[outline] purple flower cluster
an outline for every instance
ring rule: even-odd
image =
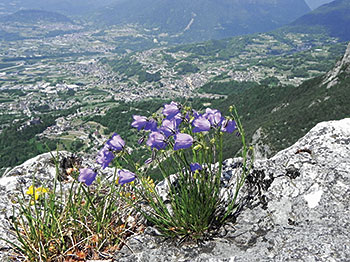
[[[164,118],[158,128],[157,123],[154,119],[149,119],[145,116],[133,115],[134,122],[130,125],[140,131],[140,130],[151,131],[148,137],[146,144],[153,149],[162,150],[160,149],[165,149],[168,144],[171,137],[173,137],[175,141],[173,150],[176,150],[190,148],[193,144],[194,140],[192,136],[188,134],[180,133],[179,126],[185,119],[188,123],[190,119],[188,111],[186,116],[182,116],[181,107],[177,102],[172,102],[169,104],[165,104],[162,112],[164,116]],[[233,120],[224,118],[219,110],[207,108],[204,114],[200,114],[193,110],[192,113],[193,117],[192,124],[193,128],[191,132],[196,133],[208,131],[212,129],[219,129],[223,132],[232,133],[236,128],[236,124]],[[141,141],[143,141],[143,137]]]
[[[228,119],[224,118],[219,110],[207,108],[204,114],[202,115],[201,115],[196,112],[194,112],[194,120],[192,121],[193,131],[195,133],[208,131],[212,128],[219,128],[223,132],[231,133],[236,129],[236,125],[235,121]]]
[[[101,165],[102,169],[105,169],[115,157],[113,150],[118,152],[123,150],[125,146],[125,141],[116,133],[114,133],[111,138],[107,141],[105,145],[98,153],[96,159],[97,163]],[[96,177],[97,173],[93,169],[89,168],[80,168],[80,174],[78,178],[78,181],[82,182],[89,186],[92,184]],[[122,184],[128,183],[134,180],[136,176],[135,174],[127,170],[119,170],[118,172],[119,180],[119,184],[124,185]]]
[[[182,133],[180,133],[179,126],[183,120],[183,117],[181,113],[181,109],[179,104],[175,102],[170,102],[172,103],[164,105],[163,112],[164,118],[159,128],[158,129],[157,124],[153,119],[149,120],[143,116],[134,115],[133,117],[134,121],[132,122],[131,126],[139,130],[143,129],[147,131],[151,131],[148,138],[146,144],[153,149],[162,150],[160,149],[165,149],[169,142],[170,137],[174,137],[175,141],[174,146],[174,150],[185,149],[191,147],[193,143],[193,139],[191,135]]]
[[[196,133],[208,131],[212,129],[220,130],[223,132],[232,133],[236,128],[236,124],[233,120],[224,118],[219,110],[207,108],[204,114],[200,114],[193,110],[189,112],[184,109],[176,102],[172,102],[169,104],[165,104],[162,112],[164,117],[159,127],[156,120],[144,116],[134,115],[131,126],[139,130],[149,131],[148,137],[146,144],[153,149],[161,150],[166,148],[173,138],[173,150],[177,150],[190,148],[194,142],[193,137],[189,134],[185,133],[181,133],[179,126],[184,121],[193,125],[192,132]],[[114,153],[124,150],[125,146],[125,141],[115,132],[98,153],[96,159],[97,163],[104,169],[112,162],[115,156]],[[90,186],[96,178],[97,172],[90,168],[82,168],[78,180]],[[118,182],[122,185],[131,182],[136,178],[136,174],[124,169],[117,171],[119,179]],[[198,163],[194,163],[190,165],[191,172],[198,170],[202,170],[202,166]],[[152,158],[145,161],[148,163],[152,162],[154,158],[152,154]],[[140,144],[145,140],[145,135],[139,141]],[[190,120],[191,115],[193,120]]]
[[[115,157],[113,153],[113,151],[121,151],[124,149],[125,145],[125,141],[116,133],[114,133],[111,138],[107,142],[103,148],[99,151],[97,156],[96,159],[97,163],[101,165],[103,170],[104,169],[105,169]]]

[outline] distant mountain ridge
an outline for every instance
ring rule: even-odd
[[[157,30],[161,33],[167,33],[179,36],[194,41],[201,41],[211,39],[218,39],[232,36],[252,33],[269,31],[288,23],[311,10],[303,0],[179,0],[175,1],[171,0],[120,0],[110,7],[103,10],[97,17],[98,20],[107,24],[124,24],[133,23]]]
[[[13,14],[2,17],[0,17],[0,22],[11,23],[15,22],[30,23],[46,22],[55,23],[72,23],[73,21],[66,16],[55,12],[46,11],[38,10],[21,10],[19,11],[18,11]]]
[[[332,0],[306,0],[306,2],[310,7],[313,10],[324,4],[334,1]]]
[[[116,0],[63,0],[0,0],[0,8],[4,13],[10,14],[22,10],[32,9],[56,12],[69,16],[74,15],[78,15],[78,16],[86,14],[90,12],[98,9],[115,2],[119,0]]]
[[[300,32],[310,29],[313,30],[323,30],[331,36],[335,37],[339,37],[342,41],[350,41],[350,0],[336,0],[332,2],[327,4],[326,4],[303,16],[297,19],[292,23],[290,25]]]

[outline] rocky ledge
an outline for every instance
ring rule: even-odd
[[[221,261],[243,262],[266,261],[322,261],[326,262],[341,261],[349,261],[350,251],[350,118],[340,120],[321,123],[314,127],[311,131],[292,146],[280,152],[270,159],[255,162],[254,167],[242,193],[241,200],[248,199],[236,220],[224,228],[213,238],[199,243],[180,243],[165,239],[159,236],[156,230],[150,227],[146,229],[144,234],[136,235],[129,238],[126,245],[115,255],[115,261],[125,262],[146,261]],[[49,155],[44,155],[30,161],[16,168],[5,177],[0,179],[0,188],[2,192],[0,202],[0,232],[1,236],[6,236],[7,219],[10,214],[11,199],[16,191],[23,185],[30,182],[30,173],[35,171],[44,174],[53,174],[52,166],[47,159]],[[225,163],[225,172],[222,178],[229,177],[237,166],[237,159],[227,159]],[[1,248],[3,256],[7,248],[4,242]],[[249,199],[249,193],[254,192],[253,199]],[[43,179],[51,178],[52,175],[45,175]],[[0,257],[0,261],[6,261],[4,256]]]
[[[272,158],[264,161],[257,161],[254,165],[254,172],[262,174],[273,183],[261,193],[265,203],[245,208],[238,217],[236,222],[224,229],[218,237],[200,244],[177,244],[156,236],[156,232],[149,227],[146,234],[132,237],[127,244],[116,256],[117,261],[218,261],[247,262],[262,261],[322,261],[326,262],[341,261],[349,261],[350,254],[350,118],[342,120],[320,123],[294,145],[280,152]],[[226,168],[235,165],[235,160],[225,160]]]

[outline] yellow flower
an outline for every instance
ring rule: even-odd
[[[153,179],[152,179],[148,176],[149,177],[141,178],[145,186],[150,192],[154,192],[155,185]]]
[[[42,187],[34,188],[34,187],[32,184],[28,189],[26,193],[27,195],[31,195],[33,197],[34,195],[34,199],[37,200],[38,200],[41,195],[46,193],[50,191],[48,190],[50,189]]]

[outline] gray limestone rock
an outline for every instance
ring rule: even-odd
[[[338,61],[334,68],[325,75],[323,80],[322,85],[326,85],[327,83],[327,89],[328,89],[335,85],[339,82],[339,75],[340,75],[344,72],[346,72],[348,75],[350,72],[350,42],[347,47],[346,51],[342,59]]]
[[[162,239],[149,228],[144,235],[136,235],[128,240],[128,244],[116,256],[117,261],[125,262],[134,261],[227,261],[237,262],[272,261],[305,261],[309,262],[324,261],[349,261],[350,253],[350,118],[342,120],[320,123],[294,145],[280,152],[270,159],[257,161],[254,166],[254,170],[273,176],[273,181],[269,188],[263,192],[266,202],[266,208],[262,205],[245,208],[238,217],[236,222],[226,226],[222,235],[200,244],[185,244],[179,245],[169,240]],[[227,160],[228,165],[233,165],[234,161]],[[242,194],[249,191],[245,189]]]
[[[148,226],[144,234],[131,236],[124,247],[115,254],[115,261],[125,262],[150,261],[207,261],[217,262],[230,261],[234,262],[275,261],[322,261],[326,262],[349,261],[350,254],[350,118],[338,121],[322,122],[292,146],[280,152],[270,159],[256,161],[240,196],[243,207],[236,220],[229,223],[210,239],[199,243],[180,243],[162,238],[154,228]],[[33,172],[46,183],[52,180],[54,174],[54,167],[48,155],[41,155],[12,170],[7,176],[0,179],[0,188],[2,192],[0,199],[0,236],[11,237],[8,233],[9,219],[13,196],[23,187],[30,185]],[[241,166],[242,159],[229,159],[224,161],[224,171],[222,177],[223,189],[230,190],[235,173]],[[6,261],[6,243],[1,243],[0,261]],[[167,184],[159,184],[157,190],[166,196],[166,190],[161,191],[162,186],[166,189]]]

